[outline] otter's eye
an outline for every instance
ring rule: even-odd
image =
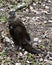
[[[13,26],[10,26],[10,29],[13,29]]]

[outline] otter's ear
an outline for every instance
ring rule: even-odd
[[[14,16],[15,15],[15,11],[10,11],[9,14],[10,16]]]

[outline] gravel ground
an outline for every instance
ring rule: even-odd
[[[6,22],[8,17],[8,11],[11,9],[16,9],[16,7],[19,3],[20,4],[23,2],[19,2],[17,5],[17,2],[18,0],[17,1],[15,0],[11,1],[13,0],[8,1],[4,0],[4,2],[3,0],[1,4],[0,2],[0,14],[1,12],[0,17],[0,65],[52,65],[52,0],[46,0],[42,2],[42,0],[38,2],[32,2],[34,3],[30,5],[30,12],[29,14],[29,9],[27,8],[25,8],[20,11],[16,12],[16,16],[20,18],[26,27],[26,28],[30,35],[32,44],[33,47],[41,50],[44,52],[47,52],[47,55],[46,56],[39,54],[38,56],[36,55],[31,54],[26,51],[25,52],[23,48],[22,51],[20,47],[19,50],[16,50],[15,45],[14,47],[14,42],[13,42],[11,37],[9,33],[8,26],[8,22]]]

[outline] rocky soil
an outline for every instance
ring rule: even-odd
[[[3,0],[3,1],[1,0],[0,3],[0,65],[52,65],[52,0],[40,0],[39,2],[39,0],[32,2],[32,0],[28,1],[29,0],[25,1],[25,0],[20,1],[22,0],[9,0],[11,1],[7,0]],[[16,11],[16,17],[20,18],[26,27],[26,28],[30,35],[31,39],[31,43],[33,47],[39,49],[44,52],[48,54],[45,56],[41,54],[37,55],[32,55],[34,54],[29,53],[23,49],[21,51],[21,46],[18,51],[17,49],[16,51],[16,47],[14,46],[14,42],[13,42],[11,37],[9,33],[8,24],[7,20],[9,15],[8,14],[8,13],[11,9],[14,10],[23,3],[25,2],[23,1],[27,2],[25,3],[26,5],[26,7],[18,11]],[[28,5],[29,3],[29,8],[27,7]]]

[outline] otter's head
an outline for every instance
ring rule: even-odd
[[[15,15],[15,11],[9,11],[9,15],[10,17],[14,17]]]

